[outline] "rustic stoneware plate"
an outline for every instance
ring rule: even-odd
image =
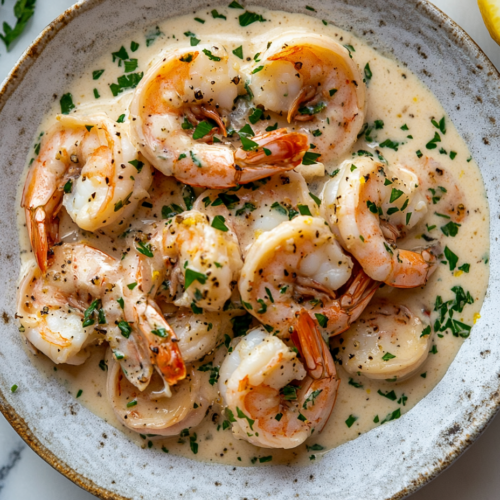
[[[47,28],[23,56],[0,89],[0,184],[3,190],[0,199],[0,264],[3,277],[0,302],[3,318],[0,349],[0,409],[24,440],[56,469],[97,496],[108,499],[235,498],[325,498],[325,494],[339,500],[375,500],[406,497],[442,471],[479,436],[494,415],[500,402],[500,343],[498,339],[500,245],[495,235],[500,234],[499,202],[500,186],[498,163],[500,156],[500,75],[476,45],[459,27],[425,0],[260,0],[267,7],[311,14],[330,21],[364,39],[389,56],[399,59],[421,78],[436,95],[466,141],[480,167],[488,194],[491,212],[491,279],[480,319],[441,382],[423,401],[400,419],[373,430],[327,454],[323,460],[306,468],[275,466],[255,468],[237,468],[205,464],[138,447],[119,432],[80,405],[59,383],[41,378],[24,349],[14,319],[16,282],[19,270],[15,198],[20,175],[37,126],[54,99],[63,94],[74,74],[111,42],[121,40],[126,34],[170,16],[187,13],[206,5],[208,0],[139,0],[135,1],[89,0],[74,6]],[[317,10],[316,14],[304,9],[306,2]],[[20,385],[17,394],[9,391],[13,384]]]

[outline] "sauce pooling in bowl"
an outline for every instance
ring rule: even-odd
[[[434,96],[411,72],[394,60],[388,59],[349,33],[313,17],[258,8],[247,10],[220,8],[171,19],[150,30],[126,35],[122,44],[108,48],[85,69],[41,125],[39,133],[48,133],[60,112],[78,117],[105,114],[111,122],[109,136],[120,137],[132,191],[137,192],[150,168],[152,177],[146,197],[113,199],[112,218],[130,200],[137,206],[114,224],[82,230],[67,213],[82,210],[78,199],[58,212],[60,240],[67,244],[83,242],[127,263],[131,256],[130,244],[148,254],[150,240],[133,236],[193,209],[221,222],[228,241],[237,241],[245,263],[259,237],[282,223],[297,223],[297,217],[325,218],[339,241],[344,237],[334,229],[339,185],[369,161],[377,162],[391,184],[382,183],[388,197],[370,201],[388,224],[381,229],[392,253],[391,238],[397,241],[397,249],[417,251],[437,247],[437,267],[423,287],[404,289],[382,285],[350,329],[330,338],[330,346],[340,384],[333,412],[321,433],[313,433],[303,444],[288,450],[257,447],[232,435],[231,415],[224,412],[219,392],[219,371],[228,351],[238,348],[231,338],[243,335],[258,323],[242,308],[232,277],[228,277],[228,296],[221,299],[222,309],[196,317],[196,289],[203,293],[203,277],[190,273],[196,288],[171,300],[169,288],[158,283],[159,305],[177,337],[186,362],[197,361],[172,400],[194,407],[177,416],[181,424],[174,437],[158,437],[162,430],[134,433],[122,425],[124,417],[144,405],[156,406],[134,387],[123,381],[121,394],[112,396],[122,407],[118,418],[107,400],[106,379],[119,359],[121,346],[113,346],[114,359],[107,353],[96,307],[89,333],[88,359],[80,366],[56,365],[40,353],[34,358],[47,377],[56,376],[78,400],[144,446],[205,461],[247,466],[271,463],[310,463],[320,459],[323,453],[376,427],[403,416],[439,382],[477,320],[488,281],[488,206],[481,175],[464,142]],[[174,50],[186,59],[197,51],[204,67],[195,66],[184,91],[201,91],[198,107],[182,116],[175,158],[156,164],[131,132],[140,113],[131,106],[136,90],[147,81],[149,72]],[[198,135],[220,149],[228,170],[239,161],[251,162],[244,141],[286,128],[288,133],[307,134],[306,160],[294,170],[282,170],[270,179],[266,176],[238,189],[227,184],[205,185],[209,192],[169,168],[185,152],[193,172],[204,157],[204,145],[187,143],[203,122]],[[347,50],[349,62],[339,72],[353,81],[354,65],[364,81],[345,89],[332,76],[323,96],[314,87],[318,82],[299,64],[288,72],[286,64],[300,62],[283,53],[284,39],[297,39],[306,45],[320,35],[331,38]],[[219,82],[218,60],[222,53],[230,55],[225,82],[220,94],[227,97],[227,121],[218,122],[210,101]],[[24,270],[34,263],[23,211],[18,212]],[[325,332],[323,288],[308,300],[308,306]],[[294,297],[270,289],[274,303],[265,294],[257,296],[267,307]],[[306,266],[316,282],[334,269],[320,269],[313,258]],[[159,139],[168,127],[168,120],[150,124]],[[97,136],[96,121],[83,123],[82,132]],[[230,251],[224,264],[240,271],[241,265]],[[161,375],[152,375],[151,390],[162,391]],[[117,299],[136,292],[130,279]],[[344,119],[362,115],[365,119],[343,127]],[[160,411],[172,411],[166,399],[157,399]],[[265,143],[256,165],[266,165]],[[350,274],[353,263],[346,260],[340,269]],[[261,321],[273,333],[282,327]],[[298,80],[304,92],[295,100]],[[337,274],[336,289],[345,285]],[[401,166],[405,173],[389,174]],[[70,175],[73,185],[82,180]],[[85,151],[77,160],[86,161]],[[326,252],[318,261],[328,260]]]

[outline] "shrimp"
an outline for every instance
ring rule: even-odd
[[[351,375],[361,374],[370,379],[396,379],[400,381],[410,377],[420,368],[427,358],[432,340],[430,324],[424,322],[406,306],[391,303],[382,299],[371,302],[359,319],[353,324],[349,330],[341,335],[335,344],[339,347],[339,358],[344,369]]]
[[[290,449],[299,446],[314,432],[321,432],[328,420],[335,404],[339,383],[332,357],[319,331],[306,311],[299,314],[294,330],[294,336],[301,358],[280,339],[267,333],[263,327],[254,330],[242,339],[234,351],[225,358],[220,370],[219,389],[226,406],[226,412],[233,423],[232,429],[234,436],[261,447]]]
[[[323,35],[308,34],[306,35],[284,35],[272,41],[260,57],[251,76],[250,87],[254,96],[254,103],[277,115],[272,117],[274,121],[284,114],[295,131],[307,134],[309,142],[315,145],[314,153],[321,155],[318,160],[324,163],[341,156],[356,142],[358,133],[363,125],[366,107],[365,88],[358,66],[352,58],[349,50],[332,39]]]
[[[208,382],[208,374],[201,372],[193,365],[187,366],[187,376],[173,387],[171,397],[159,400],[157,396],[161,392],[162,380],[156,373],[146,391],[140,392],[124,377],[119,364],[115,362],[115,358],[108,352],[107,396],[116,416],[121,423],[134,432],[162,436],[171,436],[180,434],[183,429],[194,427],[200,423],[206,414],[216,395],[214,390]]]
[[[382,163],[368,157],[364,157],[357,160],[341,177],[335,204],[333,208],[333,214],[343,246],[359,263],[368,276],[377,281],[381,281],[391,286],[401,288],[412,288],[424,285],[436,268],[436,257],[433,252],[439,253],[437,248],[424,249],[419,252],[397,248],[394,242],[395,236],[386,237],[380,221],[380,217],[387,217],[395,214],[408,224],[413,216],[413,202],[410,207],[410,198],[415,186],[406,186],[398,177],[391,174],[391,170]],[[415,212],[423,202],[415,198]]]
[[[302,211],[317,216],[320,212],[317,204],[311,196],[307,185],[302,175],[292,171],[275,175],[264,182],[260,181],[251,185],[245,185],[227,192],[222,192],[215,190],[209,190],[201,194],[194,204],[194,208],[212,217],[219,215],[223,216],[229,221],[237,236],[244,258],[253,243],[261,234],[274,228],[282,222],[289,220]]]
[[[296,314],[305,308],[310,315],[322,328],[327,336],[335,335],[344,331],[357,319],[372,297],[378,287],[362,270],[353,272],[353,261],[344,252],[324,219],[305,216],[299,216],[291,221],[282,223],[274,229],[261,235],[249,250],[240,277],[239,286],[242,302],[249,312],[263,323],[277,330],[283,337],[294,324]],[[335,291],[340,289],[345,284],[340,295]]]
[[[27,227],[31,243],[38,265],[44,273],[47,269],[47,256],[51,246],[59,240],[58,230],[59,226],[58,212],[63,204],[76,225],[89,232],[122,221],[133,213],[139,201],[146,196],[152,177],[149,163],[140,159],[132,145],[123,126],[112,122],[104,115],[97,114],[89,117],[58,116],[57,121],[43,138],[39,154],[30,168],[25,182],[21,205],[25,210]]]
[[[19,286],[17,301],[17,316],[21,321],[21,327],[27,340],[55,363],[82,364],[88,356],[84,348],[99,337],[104,339],[106,332],[104,325],[108,322],[101,304],[108,277],[114,271],[115,263],[113,258],[96,249],[83,244],[65,244],[55,247],[47,272],[43,275],[37,266],[32,265]],[[96,298],[97,300],[91,312],[86,312]],[[99,318],[96,324],[95,315]]]
[[[195,210],[191,210],[178,215],[167,221],[167,225],[161,228],[155,233],[150,242],[152,254],[157,249],[167,271],[163,294],[168,302],[172,302],[179,307],[189,307],[195,311],[202,309],[206,311],[221,311],[235,288],[242,263],[238,242],[234,233],[225,225],[224,220],[215,218],[211,221],[207,216]],[[158,279],[154,282],[157,285],[162,282]]]
[[[185,184],[215,188],[227,188],[261,179],[277,172],[292,169],[300,163],[309,146],[307,135],[281,129],[257,135],[247,139],[243,147],[235,149],[231,141],[226,140],[228,118],[242,83],[237,70],[239,66],[237,60],[222,47],[198,46],[196,50],[188,49],[174,51],[150,69],[137,88],[131,106],[132,131],[138,146],[146,158],[165,175],[172,175]],[[216,137],[217,132],[222,138]]]
[[[427,199],[429,204],[432,203],[435,212],[446,215],[455,223],[462,222],[468,214],[465,195],[454,179],[452,174],[447,170],[437,161],[430,157],[425,157],[419,160],[415,160],[412,158],[404,159],[408,169],[418,174],[419,182],[419,186]]]

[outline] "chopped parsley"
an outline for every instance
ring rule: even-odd
[[[72,94],[70,93],[65,93],[60,99],[60,103],[61,113],[66,115],[70,113],[74,108],[75,110],[75,106],[72,99]]]
[[[225,224],[225,219],[224,217],[220,215],[216,215],[213,220],[211,226],[215,228],[224,232],[228,232],[228,228]]]
[[[312,165],[317,163],[317,159],[322,155],[318,153],[309,152],[309,151],[304,154],[304,155],[302,159],[302,164],[305,165]]]
[[[348,428],[351,428],[354,423],[354,422],[358,420],[358,417],[356,417],[351,414],[345,422]]]
[[[373,75],[373,74],[370,68],[369,63],[367,63],[364,68],[364,73],[366,81],[370,81]]]
[[[256,22],[266,22],[266,18],[265,20],[262,15],[254,13],[255,12],[246,11],[238,17],[240,26],[245,27]]]
[[[244,57],[243,54],[243,49],[241,45],[232,51],[234,55],[241,59],[245,58]]]
[[[383,361],[389,361],[391,359],[396,358],[396,356],[388,352],[384,354],[382,358]]]
[[[211,51],[207,49],[203,49],[203,53],[211,60],[216,62],[221,61],[221,57],[214,55],[213,55]]]
[[[198,282],[203,285],[205,284],[207,279],[208,279],[207,275],[204,274],[193,270],[189,268],[187,268],[185,272],[185,282],[184,286],[186,290],[189,286],[195,281],[199,281]]]

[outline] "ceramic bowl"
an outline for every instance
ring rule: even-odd
[[[439,99],[467,143],[482,172],[491,207],[491,277],[480,319],[442,380],[432,392],[403,417],[371,431],[327,454],[323,460],[306,468],[278,466],[248,468],[206,464],[138,447],[121,433],[83,407],[59,383],[42,378],[23,347],[14,318],[16,282],[20,268],[16,216],[16,187],[36,129],[54,99],[62,95],[76,73],[110,42],[118,41],[128,33],[170,16],[184,14],[207,5],[207,0],[139,0],[135,1],[91,0],[76,4],[41,33],[5,81],[0,93],[0,184],[3,192],[0,201],[0,264],[4,281],[0,294],[1,327],[0,368],[0,409],[17,431],[34,450],[60,472],[95,495],[105,499],[238,498],[325,498],[325,494],[339,500],[374,500],[404,498],[441,472],[476,439],[494,416],[500,401],[500,343],[496,338],[498,324],[500,243],[494,236],[500,234],[499,201],[500,185],[497,162],[500,157],[500,75],[468,35],[431,4],[421,0],[306,0],[318,13],[305,10],[305,0],[256,0],[267,7],[314,15],[353,32],[383,53],[400,61],[417,74]],[[16,394],[9,392],[13,383],[22,388]]]

